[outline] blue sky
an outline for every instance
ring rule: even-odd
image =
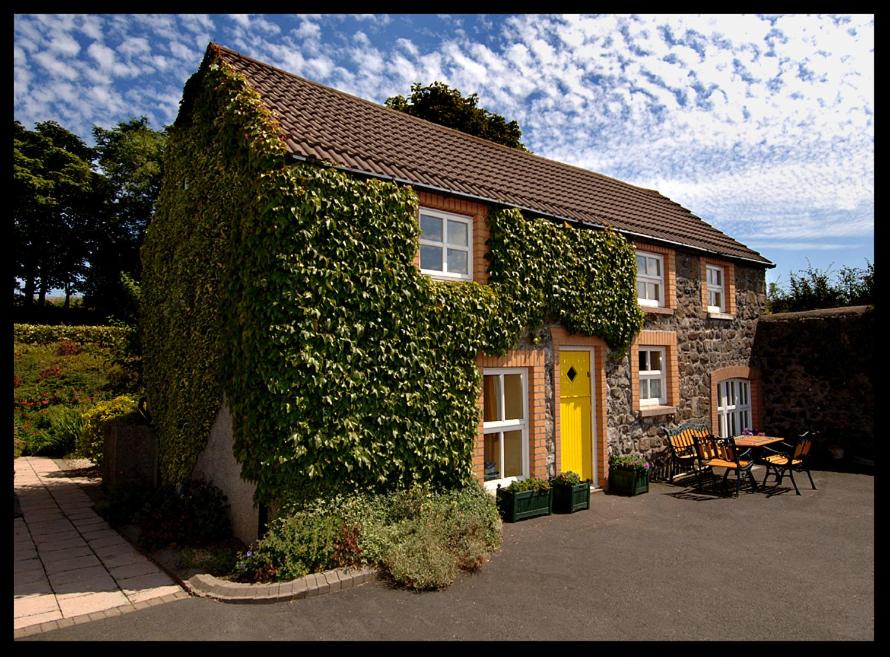
[[[812,265],[825,270],[874,262],[874,15],[866,15],[470,15],[147,15],[19,15],[14,18],[14,116],[30,129],[36,121],[54,119],[92,143],[90,129],[145,115],[156,129],[174,121],[185,80],[197,69],[209,40],[314,80],[380,103],[391,95],[408,93],[412,82],[442,81],[467,93],[478,92],[481,106],[520,122],[524,143],[536,154],[581,166],[641,186],[656,189],[776,263],[766,280],[787,285],[788,275]]]

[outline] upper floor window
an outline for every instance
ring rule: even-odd
[[[431,209],[420,208],[420,266],[421,272],[432,276],[464,280],[472,280],[472,218]]]
[[[665,305],[664,292],[665,288],[664,273],[664,256],[651,253],[638,251],[636,255],[637,271],[637,283],[638,301],[640,305],[657,307]]]
[[[707,312],[720,313],[726,312],[725,276],[725,272],[723,267],[712,265],[706,265],[706,272],[707,298]]]

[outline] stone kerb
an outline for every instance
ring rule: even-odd
[[[368,567],[341,568],[307,575],[291,581],[260,584],[230,582],[208,574],[197,574],[182,582],[184,586],[193,595],[215,599],[223,602],[240,603],[270,603],[302,598],[356,587],[371,581],[378,575],[376,569]]]

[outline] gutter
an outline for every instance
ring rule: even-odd
[[[588,221],[583,221],[551,214],[536,209],[514,204],[507,204],[498,200],[434,186],[392,176],[356,169],[341,165],[331,164],[314,157],[302,156],[289,152],[288,157],[293,160],[331,168],[365,177],[370,177],[403,184],[408,186],[426,191],[431,191],[496,205],[512,207],[547,218],[564,221],[577,226],[605,229],[606,225]],[[735,255],[729,255],[715,250],[711,250],[661,238],[612,227],[616,231],[627,236],[645,239],[709,255],[714,255],[724,259],[731,259],[749,262],[767,269],[775,268],[776,264],[769,261],[764,262]]]

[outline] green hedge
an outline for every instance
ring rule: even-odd
[[[479,374],[474,361],[479,352],[502,354],[512,348],[525,328],[539,326],[550,315],[571,329],[603,336],[615,349],[624,349],[642,324],[635,293],[635,264],[632,245],[612,231],[581,231],[525,218],[515,209],[492,212],[491,284],[434,282],[413,265],[418,246],[417,196],[410,188],[375,180],[359,180],[328,168],[285,165],[276,123],[241,77],[211,55],[187,84],[181,112],[168,142],[165,180],[143,249],[143,344],[147,392],[160,437],[162,478],[173,482],[188,478],[225,393],[233,415],[234,449],[245,477],[256,482],[258,501],[273,502],[285,495],[308,499],[358,487],[387,490],[424,482],[449,489],[472,479],[472,448],[478,421]]]
[[[93,344],[98,346],[115,350],[124,350],[134,329],[112,326],[78,326],[54,325],[14,324],[14,341],[19,343],[32,344],[47,344],[66,340],[70,340],[83,344]]]

